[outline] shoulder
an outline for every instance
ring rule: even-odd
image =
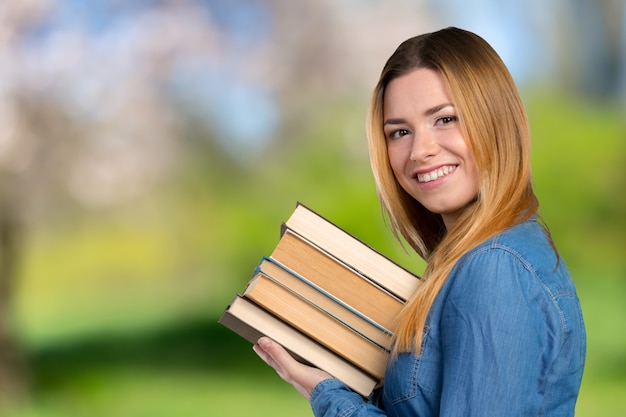
[[[504,255],[515,259],[530,270],[536,270],[541,268],[546,265],[550,265],[554,268],[557,262],[557,257],[543,228],[534,217],[522,223],[512,227],[489,239],[476,247],[463,256],[457,265],[462,267],[466,264],[480,260],[486,260]]]
[[[519,318],[530,315],[550,321],[556,327],[560,327],[563,314],[559,305],[559,299],[563,297],[576,298],[575,287],[563,260],[557,265],[557,257],[543,228],[535,219],[531,219],[489,239],[465,254],[459,261],[452,271],[445,286],[447,304],[459,310],[503,317],[509,315]]]
[[[556,296],[562,293],[575,293],[573,282],[563,259],[559,259],[542,225],[534,217],[489,239],[468,252],[458,262],[452,274],[472,275],[477,273],[486,278],[490,277],[494,279],[521,278],[533,281],[525,284],[539,285],[543,290]]]

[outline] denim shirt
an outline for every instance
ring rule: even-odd
[[[464,255],[454,268],[432,306],[423,331],[423,340],[420,355],[413,352],[400,353],[388,363],[383,388],[367,401],[336,379],[324,380],[313,389],[310,400],[315,417],[371,416],[420,417],[573,416],[585,362],[586,336],[580,305],[573,282],[563,260],[557,266],[555,254],[540,224],[533,218],[490,239]]]

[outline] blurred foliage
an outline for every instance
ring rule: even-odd
[[[604,102],[594,103],[574,97],[542,96],[537,97],[530,94],[529,116],[533,133],[534,161],[533,165],[537,192],[542,203],[541,212],[556,236],[557,243],[572,267],[578,271],[586,265],[593,265],[593,270],[598,267],[598,259],[603,259],[602,268],[618,268],[611,272],[625,272],[623,256],[626,246],[626,224],[624,220],[626,209],[626,195],[622,192],[626,179],[626,126],[623,109]]]
[[[2,416],[154,416],[174,414],[236,416],[249,414],[274,416],[310,413],[306,402],[255,357],[249,344],[215,323],[235,292],[242,290],[258,260],[272,250],[279,237],[279,226],[299,200],[419,274],[423,267],[421,260],[405,251],[394,241],[380,214],[368,160],[363,128],[364,107],[347,100],[330,104],[301,129],[284,135],[291,139],[249,159],[235,161],[203,148],[192,147],[167,183],[124,206],[87,212],[76,209],[57,214],[57,220],[31,232],[16,304],[16,324],[31,359],[35,393],[33,401]],[[626,130],[623,114],[617,107],[532,90],[525,95],[534,139],[534,173],[543,215],[576,279],[588,329],[588,361],[577,416],[622,416],[626,410],[620,394],[626,390],[626,304],[626,259],[626,200],[622,191],[625,182]]]

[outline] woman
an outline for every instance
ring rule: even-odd
[[[402,235],[427,262],[423,283],[406,306],[395,327],[394,348],[388,364],[383,388],[367,401],[324,372],[295,362],[281,346],[266,338],[260,339],[254,350],[288,382],[294,385],[311,403],[315,416],[357,416],[372,415],[411,416],[573,416],[582,376],[586,346],[585,331],[580,306],[571,277],[546,228],[539,221],[530,170],[530,137],[525,111],[510,74],[494,50],[481,37],[455,27],[405,40],[388,60],[373,94],[368,120],[368,136],[372,166],[380,199],[397,235]]]

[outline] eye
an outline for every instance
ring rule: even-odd
[[[437,118],[435,124],[438,125],[444,125],[452,123],[457,121],[458,120],[457,116],[445,116]]]
[[[387,134],[387,138],[391,140],[394,139],[398,139],[411,133],[410,132],[410,131],[406,129],[400,128],[402,129],[396,129],[392,131]]]

